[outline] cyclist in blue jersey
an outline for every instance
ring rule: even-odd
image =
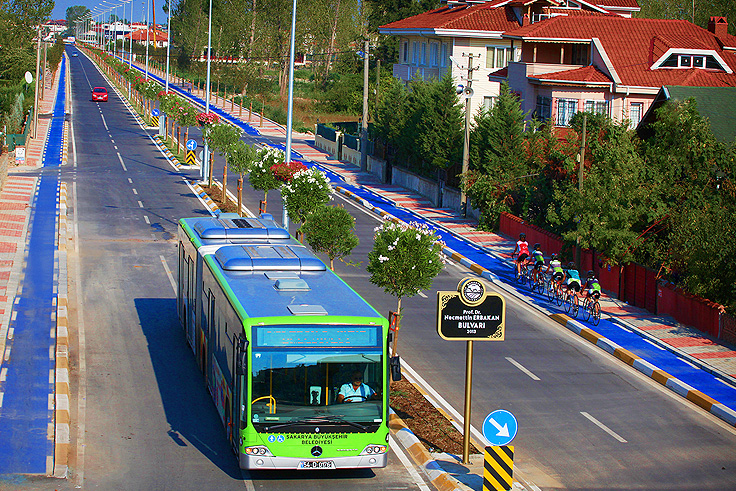
[[[575,262],[568,262],[568,268],[566,271],[566,276],[565,283],[567,287],[568,291],[573,291],[577,293],[581,291],[581,281],[579,273],[575,267]]]

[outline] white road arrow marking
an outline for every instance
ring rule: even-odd
[[[502,426],[492,418],[490,418],[490,422],[498,431],[497,435],[495,436],[505,437],[509,437],[510,435],[507,423]]]

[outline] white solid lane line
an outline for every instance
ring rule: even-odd
[[[522,365],[510,357],[509,357],[504,358],[532,379],[533,380],[538,381],[541,379],[538,377],[533,373],[527,369]]]
[[[177,293],[177,286],[172,274],[171,270],[170,270],[166,261],[166,260],[163,255],[159,255],[160,259],[162,263],[171,285],[173,290],[176,295]]]
[[[626,440],[602,423],[588,413],[586,412],[580,412],[580,414],[617,440],[622,443],[627,443],[627,440]]]
[[[415,484],[423,491],[430,491],[430,488],[425,483],[402,449],[400,444],[395,440],[393,436],[390,436],[390,444],[392,449],[409,473]]]

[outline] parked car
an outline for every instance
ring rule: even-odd
[[[78,53],[77,52],[73,52],[72,55],[72,57],[78,57]]]
[[[98,101],[107,102],[108,100],[108,93],[105,87],[95,87],[92,91],[92,100],[94,101]]]

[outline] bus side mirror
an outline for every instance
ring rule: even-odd
[[[400,361],[400,356],[395,356],[390,358],[390,369],[392,381],[399,381],[402,379]]]
[[[242,338],[237,342],[239,343],[238,350],[236,357],[236,371],[238,375],[244,375],[247,370],[247,351],[248,343],[247,339]]]

